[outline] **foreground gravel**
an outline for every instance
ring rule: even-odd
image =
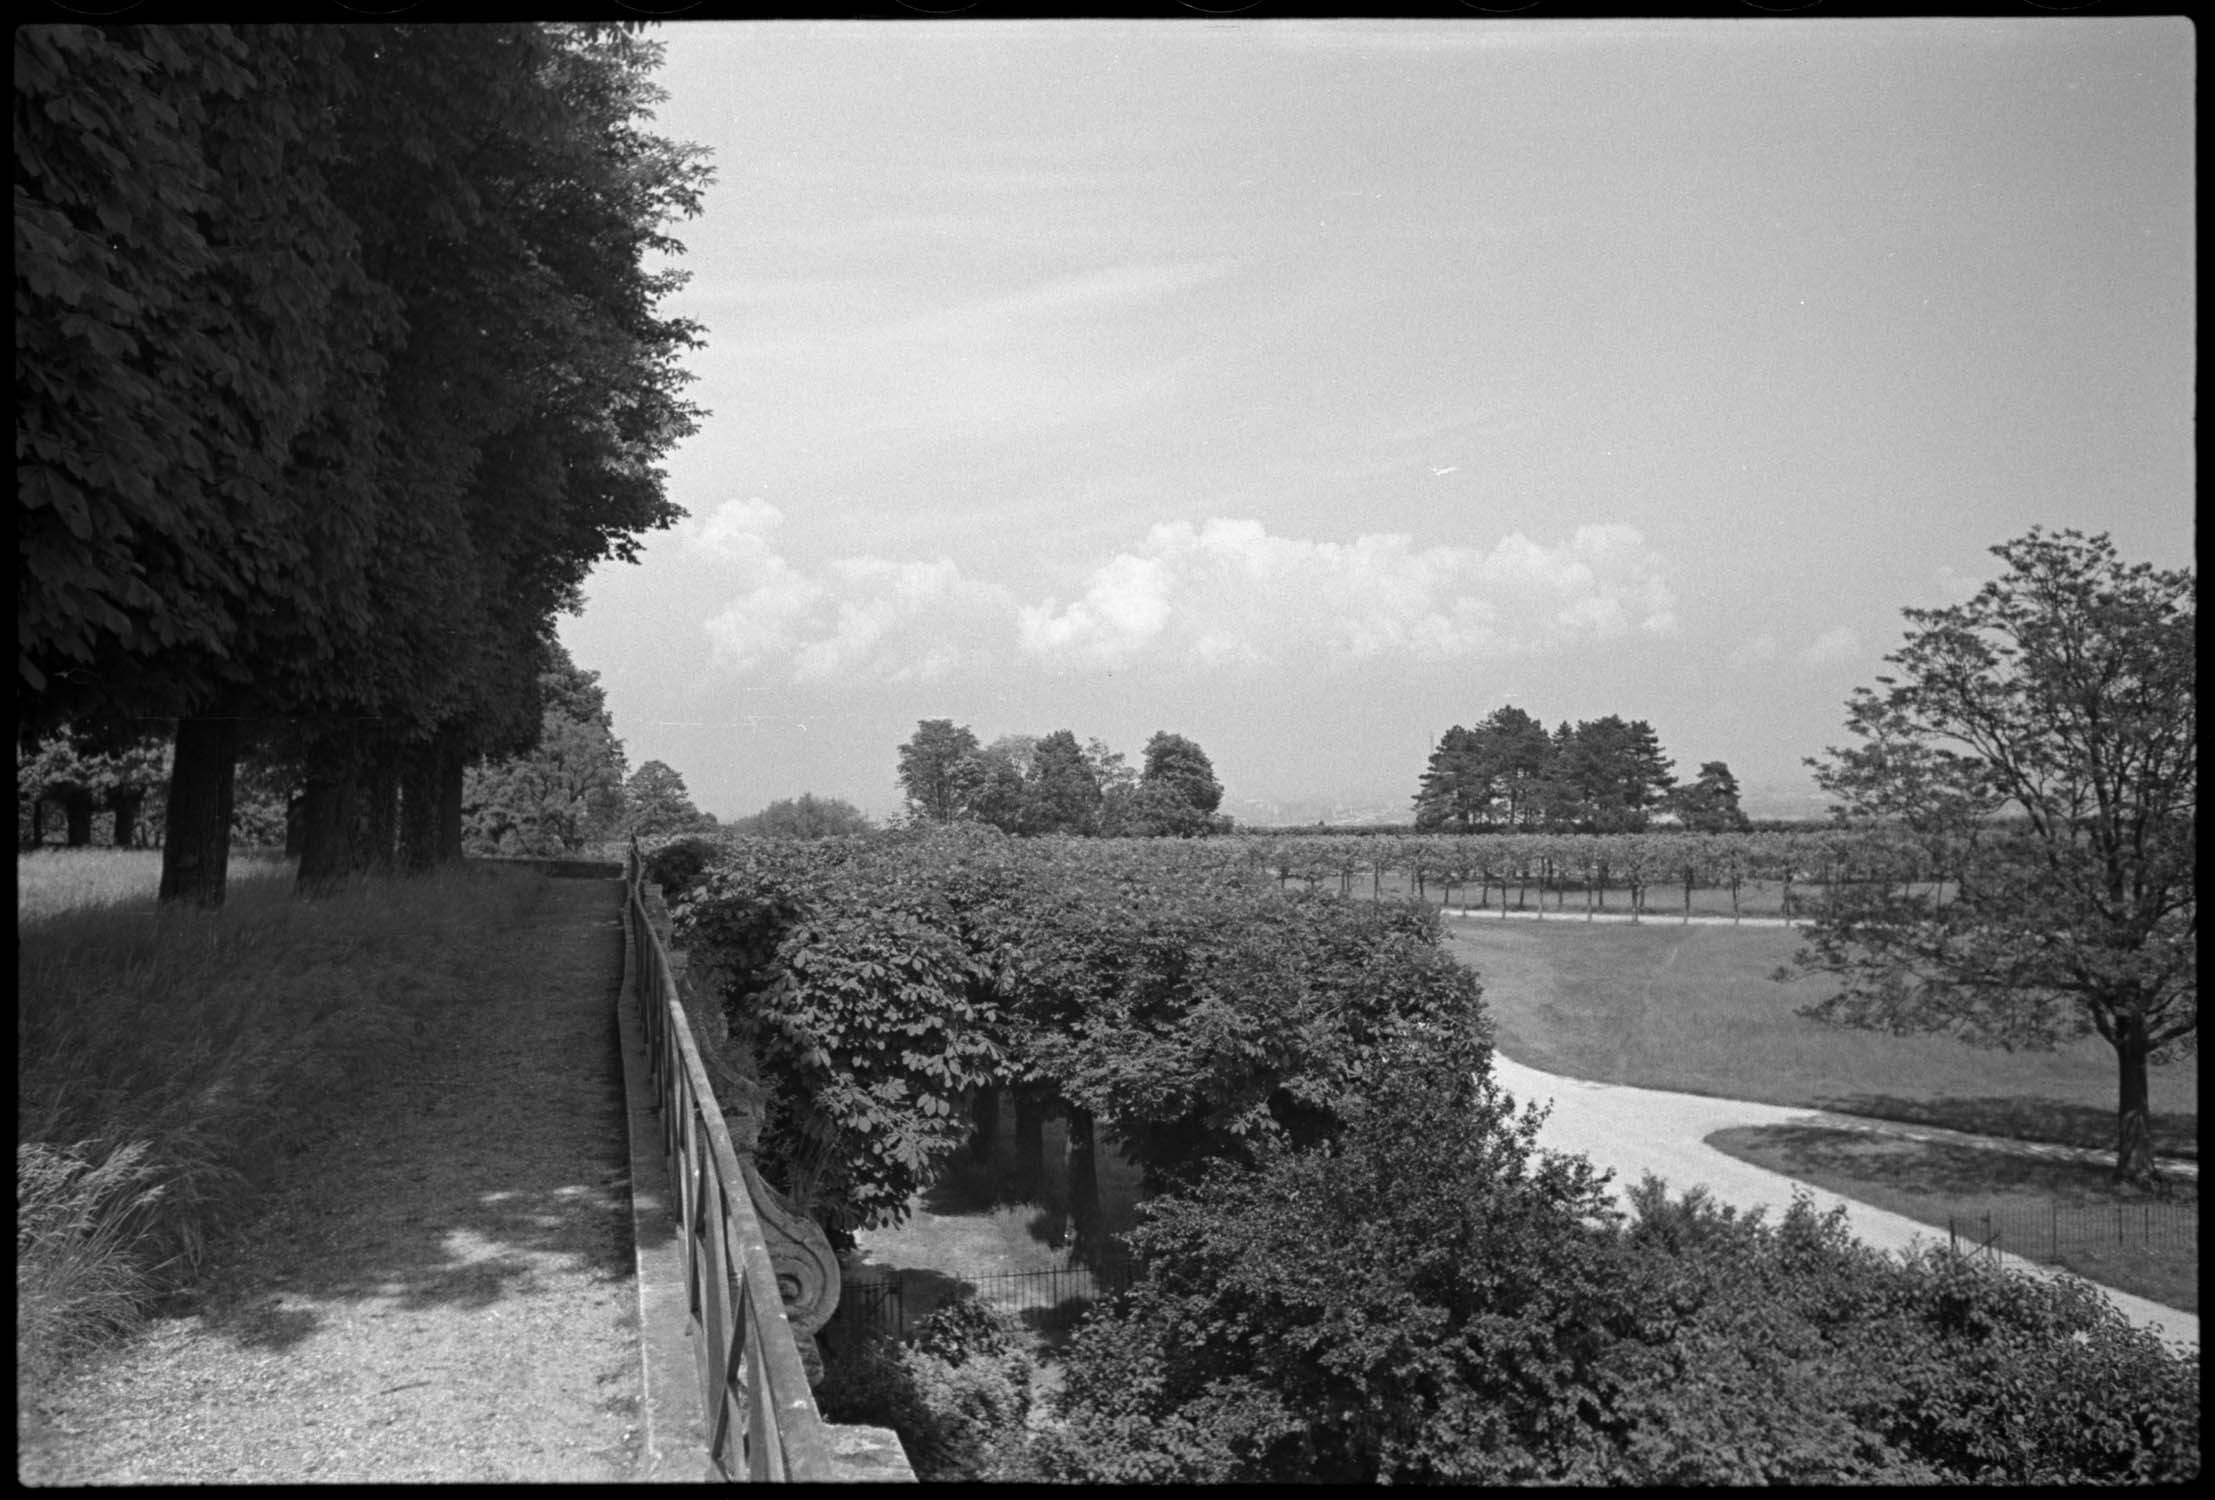
[[[433,1021],[419,1065],[373,1088],[350,1127],[296,1158],[190,1309],[156,1321],[147,1334],[75,1374],[35,1411],[19,1411],[19,1480],[32,1484],[282,1483],[625,1480],[637,1455],[640,1378],[623,1099],[613,1008],[622,970],[617,882],[559,879],[515,929],[489,934],[458,1001]]]
[[[1716,1201],[1745,1209],[1766,1208],[1772,1222],[1789,1209],[1795,1192],[1807,1194],[1819,1211],[1843,1204],[1854,1236],[1873,1247],[1895,1251],[1943,1237],[1931,1227],[1747,1163],[1706,1144],[1706,1136],[1729,1127],[1844,1123],[1839,1117],[1815,1110],[1578,1080],[1542,1072],[1494,1052],[1494,1076],[1518,1103],[1552,1104],[1537,1139],[1545,1149],[1584,1155],[1596,1165],[1613,1169],[1618,1200],[1649,1171],[1668,1183],[1673,1194],[1703,1184]],[[2133,1323],[2160,1331],[2169,1342],[2199,1348],[2199,1316],[2109,1288],[2100,1289]],[[2002,1254],[2004,1264],[2039,1275],[2054,1275],[2052,1268]],[[2016,1149],[2015,1142],[1987,1141],[1992,1149]]]

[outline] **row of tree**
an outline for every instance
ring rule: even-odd
[[[1485,830],[1618,832],[1639,831],[1661,816],[1697,831],[1725,831],[1746,827],[1737,781],[1723,761],[1704,762],[1694,782],[1680,786],[1649,722],[1610,715],[1572,725],[1564,720],[1551,734],[1526,711],[1507,704],[1470,727],[1451,726],[1435,746],[1413,801],[1417,829],[1462,832]]]
[[[1224,793],[1208,757],[1195,741],[1164,730],[1148,740],[1138,770],[1096,737],[1080,747],[1072,731],[1062,729],[1046,735],[1010,734],[982,746],[970,727],[939,719],[920,721],[915,734],[898,749],[898,773],[911,817],[926,823],[979,822],[1011,833],[1114,837],[1195,836],[1229,831],[1230,820],[1216,812]]]
[[[302,792],[302,889],[316,891],[365,863],[423,867],[460,854],[465,765],[527,747],[540,731],[553,623],[598,560],[633,557],[638,535],[676,520],[658,461],[696,422],[677,361],[697,330],[656,310],[682,273],[647,269],[648,256],[681,250],[665,226],[697,211],[708,173],[697,150],[647,133],[658,50],[632,26],[35,26],[15,32],[19,752],[67,732],[80,748],[120,753],[159,733],[170,739],[162,897],[222,901],[240,757],[251,750]]]

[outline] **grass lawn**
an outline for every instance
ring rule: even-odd
[[[2117,1080],[2113,1053],[2097,1036],[2044,1053],[2001,1053],[1934,1036],[1899,1037],[1826,1026],[1795,1013],[1827,992],[1824,976],[1779,983],[1768,976],[1790,959],[1800,940],[1789,929],[1473,921],[1449,923],[1451,950],[1479,972],[1502,1052],[1527,1065],[1568,1077],[1822,1109],[2106,1151],[2113,1149]],[[2152,1240],[2098,1232],[2120,1208],[2128,1221],[2146,1196],[2110,1185],[2105,1166],[1810,1126],[1720,1132],[1710,1144],[1765,1167],[1935,1226],[1994,1218],[2006,1248],[2173,1307],[2197,1311],[2196,1184],[2188,1210],[2153,1208],[2165,1231]],[[2156,1149],[2197,1159],[2197,1060],[2188,1058],[2151,1072]],[[2084,1234],[2065,1232],[2070,1218],[2088,1220]]]
[[[1999,1248],[2064,1267],[2090,1280],[2190,1312],[2198,1313],[2197,1183],[2179,1184],[2179,1197],[2169,1201],[2113,1187],[2104,1166],[1849,1130],[1790,1125],[1729,1129],[1708,1137],[1709,1144],[1741,1159],[1957,1234],[1963,1244],[1996,1242]]]
[[[1935,1036],[1896,1037],[1823,1025],[1795,1013],[1827,993],[1832,981],[1816,975],[1781,984],[1769,977],[1800,945],[1791,929],[1486,921],[1450,919],[1450,950],[1479,972],[1501,1050],[1525,1065],[1571,1077],[1838,1111],[2098,1149],[2113,1148],[2117,1081],[2113,1051],[2095,1036],[2045,1053],[1991,1051]],[[2197,1059],[2188,1058],[2151,1071],[2153,1130],[2158,1151],[2197,1157]]]

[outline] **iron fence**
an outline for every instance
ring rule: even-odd
[[[1027,1272],[986,1274],[953,1282],[929,1272],[908,1276],[898,1272],[871,1278],[850,1277],[842,1281],[841,1299],[829,1327],[835,1332],[872,1328],[899,1339],[937,1307],[968,1296],[1042,1327],[1071,1324],[1104,1297],[1128,1288],[1140,1272],[1133,1261],[1109,1261],[1096,1266],[1077,1265]]]
[[[827,1481],[841,1477],[803,1366],[753,1201],[677,992],[666,951],[645,907],[640,859],[634,842],[625,863],[626,977],[634,981],[652,1067],[665,1151],[677,1192],[679,1254],[689,1299],[689,1329],[708,1426],[709,1479]]]
[[[2198,1206],[2195,1199],[2103,1205],[2066,1205],[2055,1199],[2042,1210],[2028,1207],[1947,1215],[1948,1240],[1955,1248],[1973,1253],[1998,1250],[2043,1263],[2062,1264],[2073,1256],[2126,1246],[2180,1255],[2197,1254]]]

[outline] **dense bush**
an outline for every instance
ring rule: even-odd
[[[1351,1124],[1334,1143],[1307,1149],[1267,1143],[1252,1166],[1217,1161],[1192,1189],[1152,1202],[1131,1239],[1147,1263],[1146,1276],[1078,1331],[1060,1407],[1067,1427],[1039,1456],[1055,1477],[1087,1481],[1521,1482],[1566,1476],[1590,1440],[1587,1417],[1606,1401],[1599,1361],[1633,1312],[1621,1290],[1621,1244],[1600,1225],[1608,1211],[1601,1179],[1584,1163],[1535,1151],[1536,1116],[1514,1115],[1486,1075],[1489,1048],[1480,1026],[1398,1027],[1385,1045],[1373,1100],[1349,1107]]]
[[[820,1409],[831,1422],[887,1427],[898,1435],[919,1480],[953,1482],[1028,1477],[1025,1437],[1031,1401],[1031,1361],[1008,1315],[967,1297],[942,1307],[920,1322],[902,1345],[871,1329],[831,1356],[816,1394]]]
[[[709,865],[723,854],[725,846],[717,839],[691,834],[672,839],[644,852],[642,858],[644,879],[661,887],[664,900],[673,907],[700,878]]]
[[[1043,1091],[1115,1136],[1161,1182],[1264,1139],[1318,1141],[1340,1128],[1346,1106],[1374,1085],[1377,1043],[1392,1023],[1474,1016],[1479,1000],[1473,976],[1442,950],[1436,914],[1410,905],[1372,906],[1282,889],[1244,861],[1189,857],[1163,841],[1019,840],[976,827],[808,844],[745,840],[727,850],[677,909],[678,941],[724,977],[731,1027],[751,1037],[775,1096],[764,1150],[835,1228],[890,1224],[968,1133],[967,1107],[980,1088],[1013,1084]]]
[[[1451,1052],[1433,1045],[1406,1066],[1330,1148],[1269,1150],[1252,1168],[1219,1162],[1197,1189],[1155,1201],[1133,1238],[1148,1258],[1145,1278],[1081,1329],[1069,1357],[1058,1427],[1039,1444],[1035,1462],[1053,1477],[1083,1481],[1449,1480],[1683,1484],[1933,1482],[2077,1483],[2184,1479],[2198,1470],[2198,1372],[2081,1283],[1998,1271],[1935,1248],[1900,1260],[1869,1250],[1802,1200],[1777,1224],[1641,1184],[1630,1223],[1616,1227],[1584,1170],[1532,1152],[1527,1122],[1511,1120]]]

